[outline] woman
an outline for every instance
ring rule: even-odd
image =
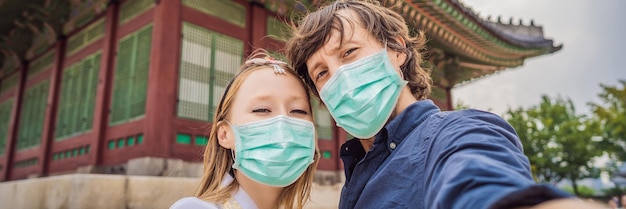
[[[204,173],[194,197],[183,198],[172,205],[173,209],[184,208],[302,208],[309,199],[312,180],[319,156],[315,141],[316,137],[309,94],[303,81],[283,62],[265,58],[253,58],[245,62],[240,71],[230,82],[216,110],[204,156]],[[257,57],[265,54],[261,52],[250,57]]]

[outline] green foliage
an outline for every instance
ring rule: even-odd
[[[602,127],[602,136],[604,140],[602,142],[602,148],[611,152],[611,157],[620,161],[626,161],[626,80],[620,80],[621,88],[618,86],[609,86],[601,84],[600,86],[603,88],[603,92],[598,95],[602,100],[603,104],[590,103],[590,105],[596,118]]]
[[[461,100],[457,100],[457,101],[454,108],[456,110],[470,109],[472,108]]]
[[[580,185],[582,186],[578,186],[578,196],[581,197],[591,197],[595,195],[596,191],[592,188],[585,186],[584,186]],[[561,189],[572,194],[576,194],[575,193],[572,187],[568,186],[564,187],[561,188]]]
[[[602,191],[604,195],[609,197],[614,196],[619,196],[626,193],[626,187],[622,187],[616,186],[612,188],[603,189]]]
[[[593,160],[603,154],[602,150],[598,148],[597,136],[600,129],[600,124],[593,120],[589,120],[585,115],[576,115],[572,101],[559,98],[552,100],[547,96],[543,96],[540,105],[526,109],[509,110],[505,116],[510,124],[516,129],[524,147],[525,154],[530,160],[534,177],[537,181],[555,183],[565,179],[571,180],[574,193],[580,195],[576,181],[588,178],[597,178],[601,171],[593,166]]]

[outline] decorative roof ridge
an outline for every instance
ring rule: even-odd
[[[519,25],[513,24],[513,18],[510,18],[508,25],[500,21],[496,22],[492,22],[489,17],[487,20],[480,17],[481,16],[470,7],[465,5],[461,0],[449,0],[453,5],[470,18],[495,36],[511,44],[527,48],[541,48],[550,47],[550,53],[560,50],[562,48],[562,44],[555,46],[552,39],[548,39],[543,36],[543,26],[535,26],[534,20],[531,20],[530,25],[523,25],[521,19]],[[518,33],[520,30],[528,30],[532,35],[527,35]],[[499,16],[497,20],[500,20]]]

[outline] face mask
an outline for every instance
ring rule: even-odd
[[[289,185],[297,180],[314,160],[315,144],[315,128],[312,122],[280,115],[269,119],[238,125],[231,125],[235,138],[235,161],[233,167],[251,179],[262,184],[278,187],[284,187]]]
[[[398,74],[389,60],[386,48],[381,51],[346,65],[339,67],[337,71],[322,88],[320,92],[320,96],[338,125],[352,135],[358,138],[365,139],[372,137],[380,131],[390,116],[397,102],[401,90],[407,83]]]

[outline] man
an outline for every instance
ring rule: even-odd
[[[352,135],[363,140],[351,140],[342,146],[341,154],[346,170],[346,181],[342,190],[339,208],[509,208],[535,206],[539,208],[562,208],[590,207],[574,199],[569,199],[570,195],[547,185],[536,185],[531,178],[528,159],[523,155],[521,143],[512,127],[495,114],[474,110],[442,112],[427,97],[430,93],[431,80],[429,74],[420,67],[421,59],[420,51],[424,48],[424,34],[410,38],[405,22],[399,14],[374,3],[354,1],[338,1],[307,15],[298,25],[292,38],[287,44],[287,54],[293,66],[324,103],[339,126]]]

